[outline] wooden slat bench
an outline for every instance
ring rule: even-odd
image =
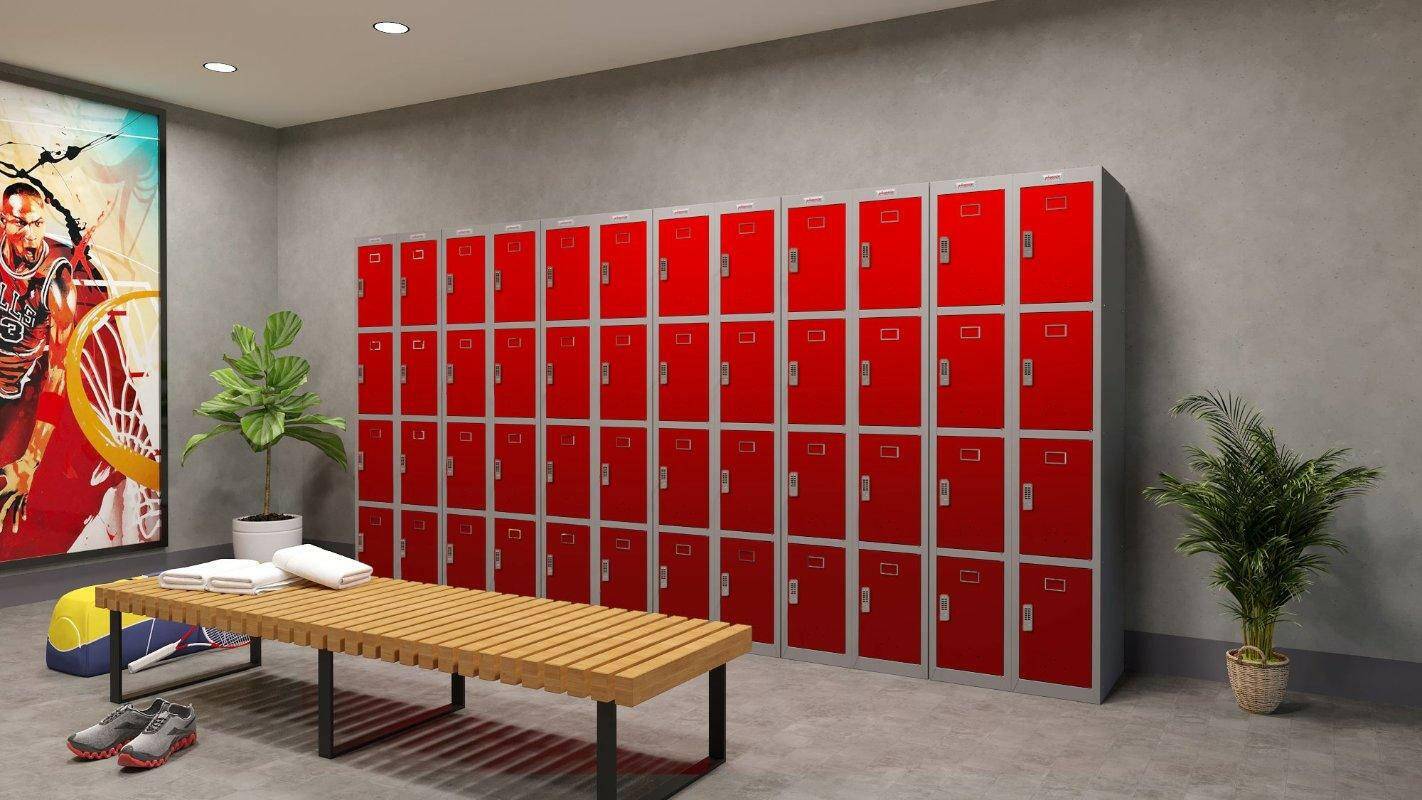
[[[260,666],[263,638],[318,648],[318,753],[330,759],[463,708],[466,676],[588,698],[597,702],[597,797],[601,800],[616,798],[616,706],[634,706],[707,672],[710,680],[710,745],[708,757],[671,782],[656,797],[668,797],[725,761],[725,663],[752,650],[749,626],[381,578],[342,592],[308,584],[255,596],[161,589],[153,577],[104,584],[96,588],[96,606],[110,610],[111,631],[119,630],[123,612],[249,635],[253,639],[248,663],[172,684],[124,693],[121,637],[110,636],[110,696],[116,703]],[[451,703],[338,745],[334,740],[334,655],[339,652],[450,673]]]

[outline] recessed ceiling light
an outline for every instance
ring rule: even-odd
[[[410,29],[408,25],[394,21],[380,21],[373,24],[373,28],[381,33],[395,35],[407,33]]]
[[[232,73],[237,71],[237,67],[233,65],[222,62],[213,61],[204,63],[203,66],[207,70],[219,73]]]

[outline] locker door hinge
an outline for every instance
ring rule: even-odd
[[[667,385],[669,381],[669,370],[667,362],[661,360],[658,364],[658,383],[661,385]]]
[[[455,279],[455,275],[452,273],[447,273],[445,277],[445,290],[446,294],[454,294]]]
[[[787,493],[789,497],[793,498],[798,497],[799,489],[799,476],[797,471],[792,471],[788,473],[788,482]]]
[[[610,285],[610,263],[606,261],[600,262],[600,283],[603,285]]]
[[[494,552],[494,570],[497,571],[501,570],[502,564],[501,553],[501,549],[495,547]]]
[[[720,277],[727,278],[730,276],[730,255],[727,253],[720,253]]]
[[[797,605],[799,601],[799,583],[798,579],[790,579],[788,582],[787,601],[788,605]]]
[[[551,266],[545,266],[545,284],[546,288],[554,288],[554,268]]]
[[[948,387],[951,383],[951,368],[950,359],[939,359],[938,368],[938,385],[941,387]]]
[[[659,588],[664,589],[668,588],[668,582],[669,573],[667,565],[661,565],[659,568]]]
[[[870,613],[871,607],[871,591],[869,587],[861,587],[860,592],[860,612],[865,614]]]
[[[862,360],[860,364],[860,386],[870,386],[871,376],[871,362],[868,360]]]
[[[950,239],[946,236],[940,236],[938,242],[938,263],[941,265],[946,265],[950,263]]]
[[[668,488],[669,478],[668,468],[665,466],[660,466],[658,472],[658,481],[659,489],[664,490]]]
[[[407,365],[401,363],[400,370],[400,384],[407,384],[408,374],[408,370]]]
[[[730,470],[726,469],[722,469],[720,472],[720,494],[730,494]]]
[[[668,259],[664,257],[658,259],[658,277],[660,281],[667,281],[668,279],[669,270]]]
[[[799,269],[799,253],[797,247],[790,247],[788,252],[787,265],[787,269],[789,273],[794,274],[798,273]]]
[[[496,362],[493,366],[493,380],[496,385],[502,383],[502,367],[500,363]]]
[[[357,370],[357,380],[358,384],[364,384],[365,369],[363,364],[359,364]]]
[[[408,279],[402,276],[400,279],[400,296],[403,297],[407,296],[408,292]]]
[[[722,572],[720,576],[720,597],[730,597],[730,575],[726,572]]]
[[[550,484],[554,482],[554,463],[551,459],[545,462],[545,482]]]
[[[1033,258],[1034,244],[1034,236],[1032,231],[1025,229],[1022,233],[1022,258],[1027,259]]]
[[[869,268],[871,265],[871,246],[869,242],[860,242],[860,268]]]
[[[1034,366],[1033,359],[1027,358],[1022,359],[1022,387],[1032,387],[1034,379]]]
[[[446,543],[445,564],[455,564],[455,551],[453,543]]]
[[[554,364],[548,361],[545,365],[545,383],[550,386],[554,384]]]
[[[729,385],[730,381],[730,362],[722,361],[720,365],[720,385],[725,386]]]
[[[798,361],[793,360],[788,362],[787,371],[787,381],[789,386],[798,386],[799,382],[799,366]]]
[[[601,582],[608,582],[610,579],[610,560],[604,557],[601,561],[601,571],[600,578]]]
[[[1032,511],[1034,503],[1034,487],[1032,483],[1022,483],[1022,510],[1027,511]]]
[[[1022,609],[1022,632],[1033,632],[1034,614],[1032,604],[1023,604]]]
[[[938,483],[938,505],[941,507],[949,507],[951,503],[951,488],[949,479],[940,479]]]
[[[494,270],[493,275],[493,287],[494,291],[502,291],[502,274],[501,270]]]
[[[455,474],[455,462],[453,456],[447,456],[445,467],[446,477],[453,477]]]
[[[601,463],[601,469],[600,482],[602,486],[606,486],[610,485],[610,465],[607,463]]]
[[[600,381],[601,385],[610,385],[610,363],[605,361],[600,363]]]
[[[405,539],[401,538],[399,542],[399,556],[402,558],[406,557],[407,553],[407,543]]]
[[[868,502],[871,498],[870,487],[871,483],[871,479],[869,475],[861,475],[860,480],[860,498],[861,502]]]
[[[501,459],[494,459],[493,464],[493,480],[501,480],[502,476]]]
[[[446,383],[452,385],[455,381],[455,364],[446,364],[445,375],[446,379]]]
[[[357,470],[359,471],[364,470],[364,455],[363,451],[357,451]]]
[[[399,470],[400,474],[405,474],[407,469],[407,457],[405,454],[401,454],[399,460]]]
[[[554,554],[548,553],[550,554],[546,554],[545,575],[550,577],[554,575]]]
[[[357,278],[357,298],[364,298],[365,294],[365,282],[363,278]]]
[[[950,600],[948,594],[940,594],[938,597],[938,619],[941,623],[950,621]]]

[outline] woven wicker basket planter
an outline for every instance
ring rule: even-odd
[[[1269,714],[1281,704],[1288,683],[1290,662],[1286,656],[1275,651],[1275,655],[1284,660],[1267,664],[1247,662],[1239,655],[1248,649],[1262,660],[1264,654],[1257,648],[1248,645],[1226,653],[1227,669],[1230,684],[1240,708],[1248,713]]]

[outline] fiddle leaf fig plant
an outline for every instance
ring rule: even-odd
[[[230,432],[239,432],[252,451],[264,454],[265,466],[262,518],[270,518],[272,447],[287,437],[312,444],[344,470],[348,468],[347,456],[340,436],[326,428],[347,429],[344,418],[318,414],[314,410],[321,400],[315,392],[297,392],[308,382],[310,362],[298,356],[277,354],[293,343],[302,326],[302,319],[292,311],[279,311],[268,316],[260,342],[254,329],[238,324],[233,327],[231,337],[240,351],[238,357],[222,356],[228,367],[211,372],[211,377],[223,388],[218,394],[200,404],[193,413],[218,421],[214,428],[189,437],[181,456],[181,463],[200,444]]]

